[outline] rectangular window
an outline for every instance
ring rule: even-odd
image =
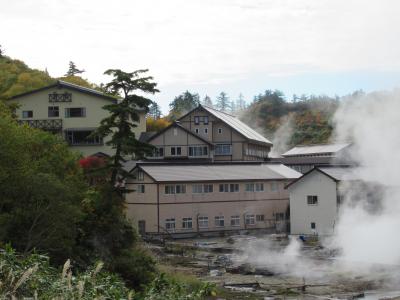
[[[283,213],[275,213],[275,219],[276,221],[280,221],[285,220],[285,214]]]
[[[181,154],[181,147],[171,147],[170,150],[171,156],[180,156]]]
[[[239,192],[239,184],[230,184],[230,192]]]
[[[256,221],[259,222],[263,222],[265,218],[264,215],[256,215]]]
[[[215,155],[231,155],[232,151],[232,145],[230,144],[218,144],[216,145],[215,146]]]
[[[144,172],[140,170],[138,170],[137,173],[137,180],[139,181],[143,181],[144,179]]]
[[[208,128],[204,128],[204,133],[207,134],[208,134]]]
[[[166,185],[165,188],[165,194],[175,194],[175,186],[173,185]]]
[[[254,192],[254,184],[252,183],[246,183],[245,186],[245,191],[248,192]]]
[[[208,217],[204,216],[199,216],[198,219],[198,224],[199,228],[208,228]]]
[[[278,189],[278,184],[275,182],[271,182],[271,191],[277,191]]]
[[[316,223],[315,222],[311,222],[311,229],[316,229]]]
[[[195,157],[198,156],[204,156],[208,155],[208,150],[207,146],[189,146],[189,156]]]
[[[82,107],[78,108],[65,108],[65,116],[66,118],[81,117],[86,117],[86,108]]]
[[[218,128],[218,134],[222,134],[222,128]]]
[[[195,184],[197,185],[192,185],[192,193],[203,193],[203,185],[199,184]]]
[[[204,116],[204,123],[203,121],[204,125],[208,125],[209,121],[209,120],[208,116]]]
[[[175,230],[175,218],[168,218],[170,219],[166,219],[165,222],[165,228],[168,230],[173,230],[171,231]]]
[[[229,192],[229,184],[219,184],[219,192]]]
[[[176,184],[175,189],[176,194],[182,194],[186,193],[186,185],[177,185]]]
[[[205,184],[204,187],[204,193],[212,193],[213,191],[213,185],[211,184]]]
[[[262,183],[256,183],[255,186],[255,191],[259,192],[264,191],[264,184]]]
[[[67,130],[65,132],[65,138],[69,145],[101,145],[103,144],[103,140],[101,137],[97,136],[90,136],[93,132],[93,130],[79,130],[75,131]]]
[[[199,128],[196,128],[195,131],[196,134],[200,133],[199,132]]]
[[[182,221],[182,228],[185,229],[191,229],[192,227],[192,218],[183,218]]]
[[[240,216],[238,215],[234,215],[236,216],[231,216],[231,223],[230,221],[231,226],[240,226]]]
[[[307,198],[307,204],[310,205],[317,205],[318,203],[318,196],[314,195],[308,195]]]
[[[255,223],[255,216],[253,215],[246,215],[245,217],[245,221],[246,225],[254,225]]]
[[[215,226],[218,227],[224,227],[224,216],[216,216],[215,219]]]
[[[153,157],[164,157],[164,148],[162,147],[158,148],[157,148],[153,150]]]
[[[31,110],[29,111],[22,111],[22,118],[33,118],[33,111]]]
[[[57,106],[49,106],[48,109],[48,117],[59,117],[59,107]]]
[[[200,123],[199,118],[200,120],[199,116],[195,116],[194,119],[194,123],[197,125]]]
[[[175,156],[176,154],[176,148],[175,147],[171,147],[170,152],[172,156]]]
[[[140,193],[145,193],[145,185],[143,184],[138,184],[137,187],[137,192]]]

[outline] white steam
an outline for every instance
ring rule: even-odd
[[[291,139],[293,132],[293,119],[292,115],[289,115],[282,118],[281,118],[280,122],[281,124],[277,130],[275,131],[274,136],[272,142],[273,146],[271,150],[270,157],[280,157],[282,153],[286,152],[289,148],[290,139]]]

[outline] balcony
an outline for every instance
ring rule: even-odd
[[[18,124],[23,125],[23,124],[27,124],[29,126],[34,128],[38,128],[43,130],[54,131],[62,130],[62,119],[39,119],[37,120],[18,120]]]

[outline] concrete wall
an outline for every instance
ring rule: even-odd
[[[157,232],[159,222],[160,232],[165,231],[165,219],[175,218],[175,232],[179,233],[203,231],[218,231],[239,229],[262,228],[270,228],[275,226],[276,213],[284,214],[289,204],[288,191],[284,189],[285,183],[282,181],[260,181],[264,183],[264,192],[245,192],[245,182],[228,182],[230,183],[239,183],[239,192],[219,192],[219,182],[207,183],[208,184],[213,184],[213,193],[192,193],[192,184],[203,184],[207,182],[195,183],[168,183],[168,185],[173,184],[182,184],[186,186],[186,193],[182,194],[165,194],[165,183],[158,184],[148,178],[140,182],[136,180],[132,180],[128,183],[128,187],[135,189],[138,184],[145,184],[145,193],[134,192],[127,195],[126,199],[127,207],[127,214],[136,226],[143,219],[146,223],[146,232]],[[264,221],[256,221],[254,225],[245,225],[244,219],[246,214],[251,215],[264,215]],[[197,217],[204,216],[208,217],[208,228],[198,228],[197,223]],[[192,218],[193,225],[191,229],[186,229],[182,228],[182,218]],[[225,226],[221,227],[215,226],[215,216],[224,216]],[[230,226],[231,216],[240,215],[240,226]],[[273,190],[272,184],[277,186],[277,190]],[[159,213],[159,219],[156,217]]]
[[[19,119],[24,120],[62,119],[62,133],[64,137],[65,130],[76,128],[84,129],[85,128],[97,128],[101,120],[108,116],[108,112],[102,108],[103,106],[111,103],[111,101],[104,98],[69,89],[53,87],[55,88],[43,90],[8,101],[11,103],[16,103],[21,106],[15,111]],[[84,155],[89,155],[98,152],[103,152],[107,154],[112,154],[112,148],[105,145],[86,145],[82,146],[71,146],[71,149],[80,152]],[[86,117],[65,118],[65,108],[73,108],[75,107],[84,107],[86,110]],[[54,93],[62,94],[66,92],[72,94],[72,102],[61,102],[49,103],[49,94]],[[145,115],[143,112],[139,123],[135,130],[136,137],[138,138],[141,132],[146,131],[146,124]],[[48,115],[48,106],[59,106],[59,117],[49,118]],[[33,118],[22,119],[22,111],[26,111],[31,109],[33,112]],[[104,143],[109,139],[105,138]]]
[[[317,171],[313,171],[296,183],[289,187],[290,199],[290,212],[291,234],[312,234],[317,233],[320,235],[329,235],[333,233],[334,227],[337,221],[337,199],[336,182],[327,176]],[[318,205],[307,205],[307,195],[314,195],[318,196]],[[313,221],[316,225],[315,232],[311,228],[311,224]]]

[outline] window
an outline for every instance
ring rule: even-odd
[[[144,179],[144,172],[140,170],[138,170],[137,175],[137,180],[139,181],[143,181]]]
[[[168,230],[175,230],[175,218],[169,218],[171,219],[166,219],[165,222],[165,228]]]
[[[219,184],[219,192],[229,192],[229,184]]]
[[[259,222],[263,222],[265,218],[264,215],[256,215],[256,221]]]
[[[204,116],[204,122],[203,120],[204,125],[208,125],[209,121],[208,116]]]
[[[282,213],[275,213],[275,219],[276,221],[280,221],[285,220],[285,214],[281,212]]]
[[[199,125],[202,121],[204,125],[207,125],[208,123],[208,116],[195,116],[194,119],[194,123],[197,125]]]
[[[311,229],[316,229],[316,223],[315,222],[311,222],[310,226],[311,224]]]
[[[186,193],[186,185],[166,185],[165,188],[165,194],[182,194]]]
[[[231,223],[230,221],[231,226],[240,226],[240,216],[238,215],[234,215],[236,216],[231,216]]]
[[[248,192],[254,192],[254,184],[252,183],[246,183],[245,186],[245,191]]]
[[[307,198],[307,204],[310,205],[317,205],[318,203],[318,196],[314,195],[308,195]]]
[[[59,117],[59,107],[57,106],[49,106],[48,109],[48,117]]]
[[[239,192],[239,184],[230,184],[230,192]]]
[[[65,108],[65,116],[66,118],[79,117],[86,117],[86,108]]]
[[[256,183],[255,186],[255,191],[258,192],[264,191],[264,184],[262,183]]]
[[[219,192],[239,192],[239,184],[220,184],[219,187]]]
[[[232,150],[231,149],[232,145],[230,144],[217,144],[215,147],[215,155],[231,155]]]
[[[199,116],[195,116],[194,118],[194,122],[197,126],[200,122],[199,118],[200,120]]]
[[[194,156],[192,157],[199,156],[204,156],[208,155],[208,150],[207,146],[189,146],[189,156]]]
[[[137,192],[140,193],[145,193],[145,185],[143,184],[138,184],[137,187]]]
[[[153,157],[164,157],[164,149],[165,148],[162,147],[154,149],[153,153]]]
[[[208,128],[204,128],[204,133],[207,134],[208,134]]]
[[[192,193],[203,193],[203,185],[199,184],[195,184],[197,185],[192,185]]]
[[[204,193],[212,193],[213,191],[213,185],[211,184],[205,184],[204,187]]]
[[[218,128],[218,134],[222,134],[222,128]]]
[[[90,135],[94,132],[91,130],[75,130],[77,131],[66,130],[65,133],[65,138],[69,145],[99,145],[103,144],[103,140],[101,137],[97,136],[92,136]]]
[[[170,150],[171,156],[177,156],[181,155],[181,147],[171,147]]]
[[[278,186],[276,182],[271,182],[271,191],[277,191],[278,190]]]
[[[183,218],[182,221],[182,228],[185,229],[191,229],[192,227],[192,218]]]
[[[22,118],[33,118],[33,111],[29,110],[31,111],[23,111],[22,114]]]
[[[200,133],[199,132],[199,128],[196,128],[195,131],[196,134]]]
[[[253,215],[246,215],[245,218],[245,224],[248,225],[254,225],[255,223],[255,216]]]
[[[173,131],[174,136],[177,136],[178,135],[178,131],[177,128],[174,128]]]
[[[224,227],[224,216],[216,216],[215,219],[215,226],[218,227]]]
[[[204,216],[199,216],[198,219],[198,224],[199,228],[208,228],[208,217]]]

